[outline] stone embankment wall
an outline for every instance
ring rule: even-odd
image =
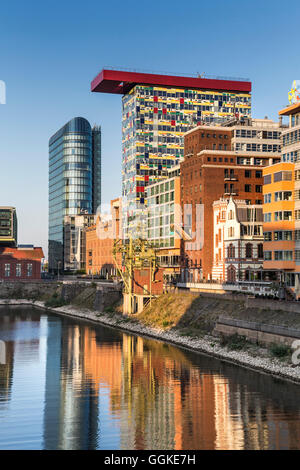
[[[248,340],[257,344],[265,345],[278,344],[284,344],[290,347],[296,339],[300,339],[300,330],[273,325],[268,325],[260,323],[226,318],[220,317],[214,329],[213,334],[229,336],[236,334],[240,336],[245,336]]]
[[[46,298],[47,296],[51,297],[54,293],[61,290],[61,284],[56,282],[44,282],[40,281],[32,282],[21,281],[17,282],[12,282],[7,281],[3,282],[0,282],[0,299],[39,299]]]
[[[0,299],[11,299],[37,300],[46,301],[55,295],[69,304],[73,304],[83,307],[88,307],[100,312],[114,305],[122,299],[122,290],[120,286],[116,284],[98,285],[97,283],[69,282],[64,283],[60,282],[44,282],[38,281],[36,282],[4,282],[0,283]]]
[[[245,302],[245,307],[247,308],[268,309],[287,312],[291,312],[300,313],[300,301],[283,301],[267,299],[259,298],[246,297]]]

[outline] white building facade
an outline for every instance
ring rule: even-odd
[[[214,219],[214,261],[212,273],[213,280],[221,282],[232,283],[239,281],[249,281],[262,280],[263,256],[263,211],[261,205],[249,205],[244,200],[221,199],[213,203]]]

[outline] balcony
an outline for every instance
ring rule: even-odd
[[[227,196],[236,196],[238,195],[238,191],[237,188],[228,188],[224,190],[224,195]]]
[[[224,178],[225,181],[238,181],[238,179],[237,175],[225,175]]]

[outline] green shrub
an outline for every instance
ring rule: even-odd
[[[114,308],[111,304],[111,306],[108,306],[104,308],[104,312],[107,313],[114,313]]]
[[[271,353],[274,357],[283,358],[290,354],[291,354],[291,348],[288,346],[284,344],[272,344],[270,348],[270,351]]]
[[[221,340],[220,342],[221,346],[226,346],[231,350],[240,350],[244,349],[247,345],[247,341],[245,336],[241,336],[236,333],[235,334],[228,336],[223,335],[221,336]]]
[[[57,293],[55,293],[45,302],[45,306],[48,307],[55,308],[63,306],[67,304],[67,302],[61,297],[59,297]]]

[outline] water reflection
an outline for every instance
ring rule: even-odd
[[[106,328],[25,309],[12,310],[5,309],[0,315],[0,339],[6,344],[6,364],[0,364],[0,448],[93,449],[300,449],[300,408],[299,387],[204,356],[195,354],[154,340],[137,337]]]

